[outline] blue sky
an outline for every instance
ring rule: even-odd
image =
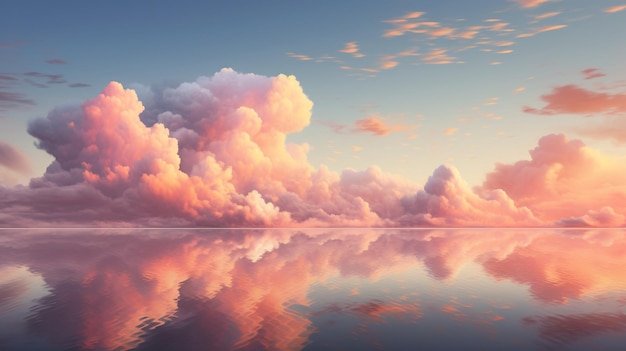
[[[565,133],[609,154],[624,155],[624,144],[609,138],[592,138],[576,135],[576,128],[584,128],[593,119],[565,114],[550,116],[523,113],[523,106],[542,107],[541,97],[557,86],[574,84],[599,91],[624,92],[626,46],[620,42],[625,29],[626,11],[618,11],[624,1],[515,1],[511,0],[467,1],[184,1],[156,3],[145,1],[63,1],[4,1],[0,24],[1,91],[14,94],[0,102],[0,141],[13,145],[29,159],[34,169],[31,175],[14,175],[24,184],[32,176],[41,175],[52,158],[33,146],[34,139],[26,131],[27,121],[46,115],[54,106],[83,101],[98,94],[109,81],[117,81],[128,87],[135,85],[173,85],[212,75],[225,66],[244,73],[272,76],[282,73],[295,76],[314,105],[311,125],[303,131],[289,136],[290,141],[310,143],[309,162],[339,171],[346,168],[363,169],[373,164],[422,184],[441,163],[454,164],[472,186],[480,183],[496,162],[511,162],[525,158],[543,134]],[[356,120],[375,119],[389,129],[385,136],[358,129]],[[587,80],[581,71],[594,67],[605,76]],[[401,24],[420,23],[398,36]],[[614,90],[601,90],[616,85]]]

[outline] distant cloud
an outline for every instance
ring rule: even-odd
[[[30,163],[26,157],[19,150],[7,143],[0,141],[0,166],[3,166],[11,170],[24,174],[30,173],[32,169]]]
[[[533,18],[537,21],[553,17],[558,15],[562,13],[558,11],[554,12],[551,12],[545,13],[538,15],[533,16]]]
[[[460,128],[449,128],[445,130],[444,130],[443,134],[447,136],[450,136],[456,133],[459,129]]]
[[[339,50],[339,52],[349,54],[356,58],[361,58],[365,56],[365,55],[360,52],[358,46],[357,42],[353,41],[354,42],[350,42],[346,43],[343,49]]]
[[[289,52],[285,54],[289,57],[294,58],[298,60],[305,61],[309,61],[314,59],[309,56],[305,55],[297,54],[290,52]]]
[[[376,117],[367,117],[369,118],[360,119],[355,122],[354,130],[360,132],[368,132],[378,136],[385,136],[392,132],[407,130],[412,129],[412,126],[410,126],[399,124],[389,125],[384,122]]]
[[[603,77],[607,75],[603,73],[598,69],[596,68],[589,68],[582,71],[580,72],[584,75],[584,79],[586,80]]]
[[[35,102],[31,99],[27,98],[27,96],[21,93],[6,91],[0,91],[0,111],[16,107],[20,105],[35,105]]]
[[[626,10],[626,4],[624,5],[619,5],[611,7],[604,9],[604,12],[607,13],[614,13],[619,12],[625,10]]]
[[[429,53],[422,55],[422,61],[427,64],[449,64],[456,63],[454,57],[447,55],[447,49],[439,48],[433,48]]]
[[[550,0],[514,0],[523,8],[533,8],[538,6],[549,1]]]
[[[89,87],[91,86],[90,84],[82,83],[71,83],[73,84],[69,84],[68,87],[75,88],[85,87]]]
[[[50,59],[45,61],[46,63],[51,64],[67,64],[67,62],[63,60],[58,58],[53,58],[55,59]]]
[[[542,27],[537,29],[532,32],[526,33],[524,33],[517,35],[518,38],[522,38],[531,37],[536,35],[540,33],[557,30],[568,27],[566,26],[568,25],[550,25],[552,26],[548,26]]]
[[[399,63],[394,59],[397,58],[393,55],[389,55],[382,58],[380,65],[380,68],[383,69],[390,69],[396,67]]]
[[[574,114],[589,115],[605,113],[611,114],[620,113],[626,113],[626,94],[620,94],[598,93],[584,89],[575,85],[566,85],[554,88],[552,92],[541,96],[542,100],[548,104],[540,109],[525,106],[523,112],[544,115],[569,114]]]
[[[45,78],[47,79],[45,83],[48,84],[63,84],[68,82],[64,78],[63,80],[63,75],[59,74],[48,74],[40,72],[32,71],[30,71],[23,74],[23,75],[27,77],[40,78]]]

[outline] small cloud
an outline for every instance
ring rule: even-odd
[[[619,12],[625,10],[626,10],[626,4],[624,5],[620,5],[611,7],[604,9],[604,12],[607,13],[614,13]]]
[[[364,147],[359,146],[352,146],[352,151],[358,152],[364,149],[362,148]]]
[[[392,55],[388,56],[386,56],[382,58],[380,65],[380,68],[385,70],[390,69],[396,67],[399,63],[396,61],[395,60],[396,57]]]
[[[523,8],[533,8],[538,6],[549,1],[550,0],[514,0]]]
[[[73,84],[69,84],[68,87],[75,88],[88,87],[92,86],[90,84],[82,83],[71,83]]]
[[[49,64],[67,64],[67,62],[61,59],[57,58],[53,58],[53,59],[46,60],[45,62]]]
[[[384,122],[376,116],[374,117],[369,117],[357,120],[353,129],[353,131],[358,132],[367,132],[379,136],[385,136],[389,134],[389,133],[413,129],[415,127],[410,125],[398,124],[390,125]]]
[[[560,29],[567,27],[567,25],[554,25],[550,26],[546,26],[535,30],[534,32],[520,34],[516,37],[521,38],[531,37],[540,33],[557,30]]]
[[[503,63],[499,61],[493,61],[495,62],[491,62],[490,65],[499,65]]]
[[[446,129],[443,133],[444,135],[449,136],[450,136],[456,133],[459,129],[457,128],[450,128]]]
[[[503,47],[510,46],[515,44],[515,42],[511,41],[502,41],[504,42],[499,42],[493,43],[494,46]]]
[[[24,154],[17,149],[11,145],[4,142],[0,141],[0,166],[3,166],[11,170],[24,174],[30,173],[32,169],[30,163]]]
[[[626,94],[616,94],[598,93],[573,85],[555,87],[551,93],[541,96],[541,99],[547,104],[543,108],[538,109],[527,106],[523,108],[523,112],[542,115],[573,114],[590,115],[603,113],[612,114],[621,114],[626,113]]]
[[[513,52],[513,50],[509,50],[511,49],[507,50],[498,51],[497,54],[509,54]]]
[[[598,69],[596,68],[589,68],[582,71],[580,72],[584,75],[584,79],[586,80],[603,77],[607,75],[603,73]]]
[[[515,93],[520,93],[526,90],[526,88],[522,86],[523,87],[519,87],[514,90]]]
[[[346,43],[343,49],[338,51],[347,54],[351,54],[353,57],[358,58],[364,57],[365,55],[359,52],[359,50],[358,45],[356,41],[352,41],[354,42],[350,42]]]
[[[287,56],[298,60],[305,61],[314,60],[309,56],[305,55],[297,54],[291,52],[287,52],[286,54]]]
[[[533,18],[536,20],[534,21],[538,21],[556,16],[560,14],[562,12],[555,11],[557,12],[550,12],[538,15],[533,16]]]
[[[455,63],[455,58],[450,56],[446,55],[447,49],[437,48],[433,49],[422,57],[423,62],[429,64],[450,64]]]

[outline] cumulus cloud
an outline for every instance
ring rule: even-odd
[[[324,166],[314,167],[307,161],[308,145],[287,143],[287,135],[302,130],[310,123],[312,105],[294,76],[267,77],[224,69],[214,75],[175,86],[136,86],[136,92],[112,81],[101,94],[78,105],[59,106],[30,124],[28,130],[38,140],[37,145],[55,158],[43,176],[32,179],[27,187],[0,187],[0,224],[7,226],[69,226],[76,225],[264,227],[281,226],[522,226],[554,223],[551,206],[524,201],[526,193],[516,188],[529,188],[532,194],[544,190],[547,183],[541,176],[571,175],[570,168],[582,173],[605,160],[580,150],[579,142],[567,143],[554,157],[565,157],[560,166],[540,157],[560,142],[548,136],[533,153],[531,168],[538,164],[537,180],[517,177],[501,165],[478,192],[470,189],[453,166],[437,168],[423,188],[402,178],[385,173],[375,165],[363,171],[347,170],[337,174]],[[577,211],[563,213],[557,219],[584,216],[588,211],[608,211],[602,208],[609,205],[618,217],[625,210],[616,204],[615,192],[606,190],[592,204],[578,197]],[[352,130],[382,135],[410,128],[404,125],[389,125],[374,117],[358,120]],[[616,179],[604,177],[604,184],[616,184]],[[576,161],[578,153],[582,153],[582,161]],[[597,218],[594,212],[589,213],[590,218]]]
[[[626,194],[626,185],[621,176],[626,170],[624,160],[605,156],[587,146],[580,140],[571,140],[561,134],[551,134],[540,139],[537,147],[530,151],[531,160],[522,160],[512,164],[497,164],[494,171],[487,174],[481,189],[495,190],[500,188],[519,206],[526,206],[543,221],[553,221],[563,225],[578,223],[582,226],[623,226],[626,206],[622,200]]]

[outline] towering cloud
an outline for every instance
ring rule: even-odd
[[[537,147],[529,152],[532,159],[519,161],[513,164],[497,164],[495,170],[487,175],[482,188],[491,190],[502,189],[513,199],[518,206],[526,206],[544,221],[553,221],[562,220],[560,224],[599,226],[619,226],[624,224],[624,213],[626,213],[626,186],[621,175],[626,171],[623,160],[607,157],[588,147],[581,140],[570,140],[562,134],[553,134],[541,138]]]
[[[302,130],[310,123],[312,103],[303,92],[295,77],[282,75],[271,77],[238,73],[230,69],[224,69],[210,77],[201,77],[195,81],[165,88],[137,87],[138,94],[113,81],[96,97],[81,104],[59,107],[29,125],[29,133],[38,139],[38,146],[56,158],[42,177],[31,180],[28,187],[0,188],[0,225],[41,225],[244,226],[506,226],[551,225],[559,219],[563,225],[618,225],[624,209],[612,206],[614,191],[608,190],[587,208],[588,200],[567,208],[576,211],[555,211],[546,194],[561,195],[568,193],[567,183],[550,184],[555,174],[567,179],[585,177],[590,167],[605,161],[582,148],[580,142],[567,142],[553,136],[545,138],[532,153],[534,159],[511,166],[500,165],[477,192],[470,189],[453,166],[440,166],[422,188],[373,166],[364,171],[346,170],[338,174],[323,166],[315,168],[307,161],[308,145],[287,143],[287,135]],[[528,171],[532,177],[519,178]]]

